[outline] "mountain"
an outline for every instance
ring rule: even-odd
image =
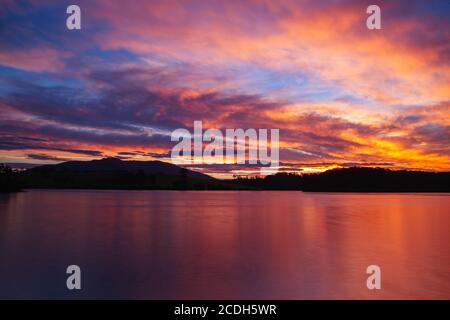
[[[217,180],[207,175],[180,167],[172,164],[159,161],[124,161],[114,158],[107,158],[102,160],[84,161],[71,161],[53,165],[45,165],[22,171],[15,171],[4,165],[0,165],[0,191],[15,191],[22,188],[60,188],[109,189],[141,189],[184,190],[292,190],[318,192],[450,192],[450,172],[432,172],[401,170],[391,170],[380,168],[358,167],[334,169],[320,173],[310,174],[304,174],[280,173],[260,178],[240,178],[232,180]]]
[[[20,180],[24,188],[74,188],[97,189],[172,189],[176,190],[197,189],[229,189],[230,186],[207,175],[171,164],[159,161],[125,161],[115,158],[104,158],[106,159],[87,161],[70,161],[52,165],[46,165],[35,167],[19,173]]]
[[[190,178],[209,180],[214,180],[214,178],[205,174],[180,167],[166,162],[158,161],[126,161],[115,158],[105,158],[100,160],[84,161],[69,161],[51,165],[44,165],[32,168],[27,171],[38,172],[61,171],[86,172],[103,172],[107,171],[126,172],[139,172],[149,174],[180,175],[183,171]]]

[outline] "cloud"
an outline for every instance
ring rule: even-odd
[[[392,164],[393,168],[417,168],[447,170],[450,166],[448,143],[450,120],[449,3],[437,1],[382,1],[382,30],[371,32],[365,26],[367,1],[318,2],[314,1],[168,1],[136,1],[130,6],[118,1],[79,1],[83,14],[83,32],[69,32],[65,27],[65,5],[52,2],[6,2],[0,15],[9,28],[0,28],[0,74],[0,158],[53,157],[59,159],[116,156],[137,159],[167,159],[171,148],[170,133],[178,127],[192,130],[193,120],[202,120],[205,128],[280,128],[282,160],[290,170],[299,170],[319,163],[323,166],[354,164]]]
[[[68,161],[72,159],[67,158],[63,158],[50,155],[42,154],[27,154],[27,156],[29,159],[36,160],[40,160],[49,161],[47,160],[60,162],[64,161]]]
[[[0,65],[21,69],[39,72],[57,72],[64,68],[63,58],[69,56],[65,53],[63,53],[55,49],[43,47],[44,48],[33,48],[25,50],[21,49],[17,49],[0,52]]]

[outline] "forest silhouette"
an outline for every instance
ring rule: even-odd
[[[280,173],[263,177],[239,177],[232,180],[219,180],[204,174],[171,164],[159,161],[123,161],[112,157],[100,160],[86,161],[71,161],[53,165],[45,165],[17,172],[6,165],[0,165],[0,191],[7,192],[30,188],[73,189],[134,189],[157,190],[298,190],[308,192],[450,192],[450,172],[434,172],[399,170],[390,170],[382,168],[356,167],[334,169],[319,173]]]

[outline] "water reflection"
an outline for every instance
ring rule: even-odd
[[[448,194],[330,194],[286,192],[129,191],[32,191],[0,196],[0,298],[127,298],[150,299],[225,299],[384,298],[450,298],[449,237],[448,233],[450,198]],[[65,267],[77,263],[82,269],[82,290],[77,293],[65,289]],[[382,267],[382,290],[369,291],[366,287],[366,267],[372,263]]]

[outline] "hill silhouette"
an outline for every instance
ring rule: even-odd
[[[401,170],[389,170],[381,168],[359,167],[346,168],[334,169],[319,173],[298,175],[300,174],[280,173],[263,178],[237,179],[236,184],[251,186],[258,189],[271,190],[299,190],[313,192],[450,192],[450,172],[432,172]]]
[[[313,174],[301,174],[281,173],[259,178],[239,178],[232,180],[218,180],[205,174],[180,167],[169,163],[158,161],[124,161],[114,158],[106,158],[101,160],[83,161],[70,161],[52,165],[43,165],[19,172],[14,171],[2,164],[0,168],[0,191],[16,191],[22,188],[56,188],[117,189],[208,190],[297,190],[309,192],[450,192],[450,172],[431,172],[402,170],[397,171],[380,168],[358,167],[335,169]]]
[[[126,161],[111,157],[109,158],[104,158],[100,160],[84,161],[69,161],[51,165],[45,165],[32,168],[28,171],[35,172],[68,171],[79,172],[102,172],[109,171],[138,172],[149,174],[179,175],[182,168],[176,165],[160,161]],[[186,173],[189,178],[212,180],[215,178],[202,173],[185,169]]]
[[[180,167],[169,163],[158,161],[125,161],[115,158],[104,158],[106,159],[87,161],[72,161],[64,162],[59,164],[38,166],[19,173],[20,180],[24,188],[76,188],[99,189],[174,189],[178,190],[193,189],[225,189],[230,188],[218,180],[205,174]]]

